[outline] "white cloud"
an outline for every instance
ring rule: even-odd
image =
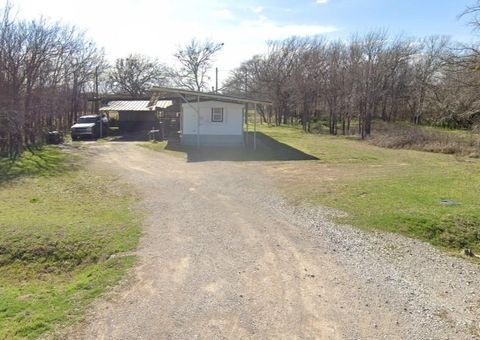
[[[252,10],[256,13],[262,13],[264,11],[264,7],[262,6],[258,6],[256,7]]]
[[[324,4],[328,3],[328,0],[316,0],[315,3],[318,4]]]
[[[226,20],[230,20],[234,19],[234,15],[233,14],[230,10],[226,9],[219,9],[221,10],[216,10],[212,12],[213,16],[217,17],[218,18]]]
[[[211,0],[207,2],[199,2],[195,0],[178,0],[174,2],[165,0],[123,0],[119,6],[119,0],[90,0],[76,1],[52,0],[12,0],[21,17],[34,18],[41,15],[72,24],[87,31],[87,35],[93,39],[99,46],[104,47],[109,61],[133,53],[139,53],[148,55],[170,64],[174,62],[173,54],[178,47],[186,43],[193,37],[200,39],[208,38],[226,44],[217,57],[214,65],[220,68],[220,81],[228,75],[228,71],[238,66],[243,61],[255,55],[266,52],[266,41],[284,39],[293,35],[302,36],[334,32],[337,27],[318,24],[304,24],[300,23],[282,24],[265,16],[263,6],[251,7],[257,15],[249,15],[225,6],[225,2],[220,0]]]
[[[320,34],[329,33],[337,31],[337,28],[333,26],[319,25],[292,24],[282,25],[267,19],[266,17],[262,17],[260,20],[252,22],[250,21],[246,21],[242,23],[242,28],[238,31],[246,35],[249,34],[255,35],[257,39],[262,39],[263,41],[270,40],[277,40],[287,38],[294,35],[299,36],[315,35]]]

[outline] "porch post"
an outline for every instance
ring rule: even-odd
[[[197,95],[197,130],[197,148],[200,148],[200,130],[199,132],[200,126],[200,97],[201,96]]]
[[[253,145],[255,151],[256,149],[256,133],[257,117],[257,103],[255,103],[254,106],[254,130]]]
[[[245,106],[245,116],[244,116],[246,127],[246,133],[245,138],[246,144],[245,142],[247,149],[249,146],[249,130],[248,113],[248,103],[246,103]]]

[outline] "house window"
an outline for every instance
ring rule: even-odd
[[[211,121],[214,122],[223,122],[223,115],[224,113],[223,108],[212,108]]]

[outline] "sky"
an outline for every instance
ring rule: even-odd
[[[354,33],[364,33],[377,29],[386,29],[392,35],[403,35],[409,37],[421,37],[431,35],[449,35],[455,40],[469,42],[476,38],[465,20],[457,17],[468,4],[472,4],[474,0],[287,0],[175,0],[171,1],[159,0],[9,0],[18,18],[31,19],[43,16],[51,20],[75,25],[86,32],[88,37],[104,48],[108,59],[112,61],[132,53],[138,53],[157,58],[167,64],[174,64],[173,52],[193,38],[208,39],[224,43],[224,49],[217,55],[214,65],[219,68],[220,82],[227,77],[229,72],[243,61],[266,51],[266,41],[283,39],[294,35],[301,36],[321,34],[331,39],[346,39]],[[1,9],[8,0],[0,0]]]

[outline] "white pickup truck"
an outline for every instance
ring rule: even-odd
[[[72,140],[83,138],[88,138],[95,139],[101,137],[106,136],[108,129],[108,119],[99,115],[88,115],[82,116],[74,124],[71,128],[71,134]]]

